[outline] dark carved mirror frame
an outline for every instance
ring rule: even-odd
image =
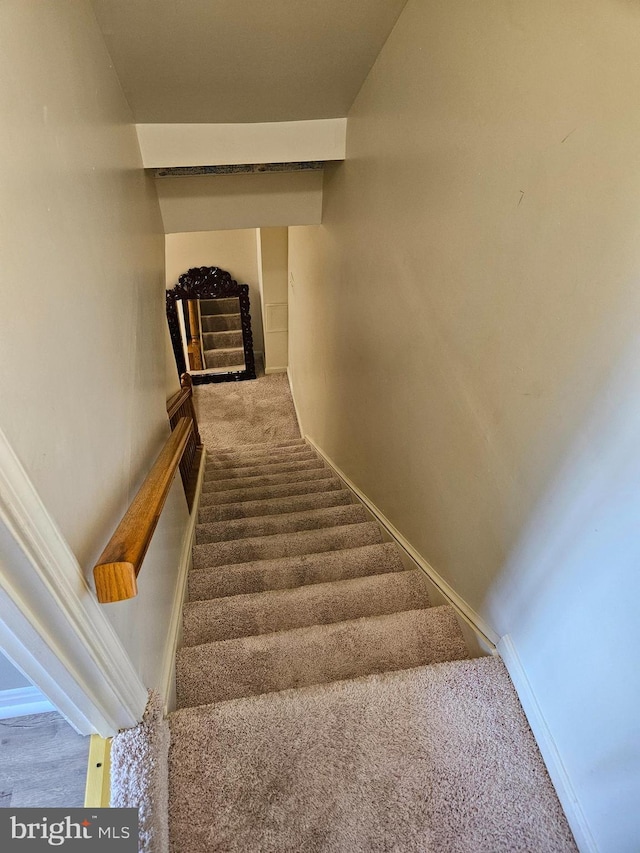
[[[238,284],[228,272],[216,267],[191,268],[179,276],[178,283],[170,290],[166,291],[166,310],[170,334],[179,376],[189,371],[185,361],[178,317],[178,301],[193,299],[210,299],[238,297],[240,306],[241,324],[245,362],[245,370],[224,373],[200,374],[190,374],[194,384],[202,384],[256,379],[250,312],[249,291],[249,284]]]

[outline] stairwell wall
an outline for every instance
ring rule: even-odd
[[[638,672],[631,650],[635,647],[638,541],[633,532],[640,508],[637,443],[639,420],[637,339],[640,199],[638,90],[640,86],[640,9],[618,1],[446,3],[409,1],[349,113],[346,163],[325,169],[323,225],[289,228],[289,372],[303,429],[468,604],[502,637],[506,634],[557,755],[571,800],[573,826],[584,850],[631,851],[640,832],[634,799],[640,791],[637,718]]]
[[[0,338],[0,425],[49,512],[70,545],[91,584],[92,567],[169,434],[165,405],[166,395],[163,229],[154,184],[143,172],[134,123],[88,0],[24,3],[11,0],[0,7],[0,232],[2,327]],[[179,479],[174,485],[141,573],[139,598],[103,608],[147,687],[157,687],[161,678],[167,626],[173,604],[183,538],[189,516]],[[7,562],[2,572],[12,572],[16,567]]]

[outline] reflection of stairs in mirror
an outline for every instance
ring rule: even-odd
[[[240,312],[238,299],[234,297],[227,299],[205,299],[200,302],[202,337],[205,362],[206,368],[227,371],[241,371],[245,369],[245,364]]]

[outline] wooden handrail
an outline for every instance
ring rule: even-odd
[[[98,600],[102,603],[109,603],[134,597],[137,593],[137,576],[146,553],[177,469],[193,430],[193,423],[188,417],[182,417],[177,424],[94,568],[94,575]]]
[[[181,378],[181,389],[172,396],[167,403],[167,413],[172,429],[176,427],[181,417],[186,417],[193,422],[193,432],[180,463],[180,470],[189,512],[193,510],[201,463],[204,450],[199,432],[193,397],[193,383],[189,374],[183,374]]]
[[[184,386],[171,397],[167,402],[167,414],[169,419],[173,418],[183,404],[188,400],[191,395],[191,388],[188,386]]]

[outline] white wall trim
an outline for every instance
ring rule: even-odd
[[[0,719],[4,719],[48,712],[57,710],[36,686],[30,686],[0,691]]]
[[[589,827],[588,823],[572,784],[568,773],[543,713],[538,703],[519,656],[511,637],[507,634],[499,640],[497,649],[508,671],[560,801],[579,849],[583,853],[598,853],[598,847]]]
[[[192,124],[137,124],[136,129],[144,166],[146,168],[273,163],[290,162],[344,160],[346,155],[346,118],[325,119],[281,122],[213,124],[206,123]]]
[[[0,429],[0,523],[2,542],[11,558],[0,569],[0,646],[11,660],[36,685],[82,734],[98,733],[104,737],[113,735],[120,729],[135,725],[141,718],[147,702],[147,692],[126,651],[99,604],[66,540],[44,505],[4,434]]]
[[[384,514],[309,436],[305,436],[306,440],[335,472],[338,476],[366,507],[395,542],[428,577],[444,597],[479,637],[489,650],[493,650],[499,641],[499,636],[493,629],[438,573],[391,522]]]
[[[301,418],[294,393],[293,392],[293,383],[291,365],[289,365],[286,370],[289,385],[291,393],[292,400],[300,434],[304,437],[304,432]],[[307,436],[307,440],[310,441],[310,440]],[[314,443],[314,447],[316,446]]]
[[[201,459],[197,482],[191,514],[183,540],[178,575],[169,626],[163,661],[161,679],[159,687],[164,704],[164,715],[175,709],[176,700],[175,693],[175,676],[176,654],[181,638],[183,607],[185,602],[187,589],[187,578],[191,565],[193,541],[198,514],[198,509],[204,476],[206,457],[206,451],[203,451]]]

